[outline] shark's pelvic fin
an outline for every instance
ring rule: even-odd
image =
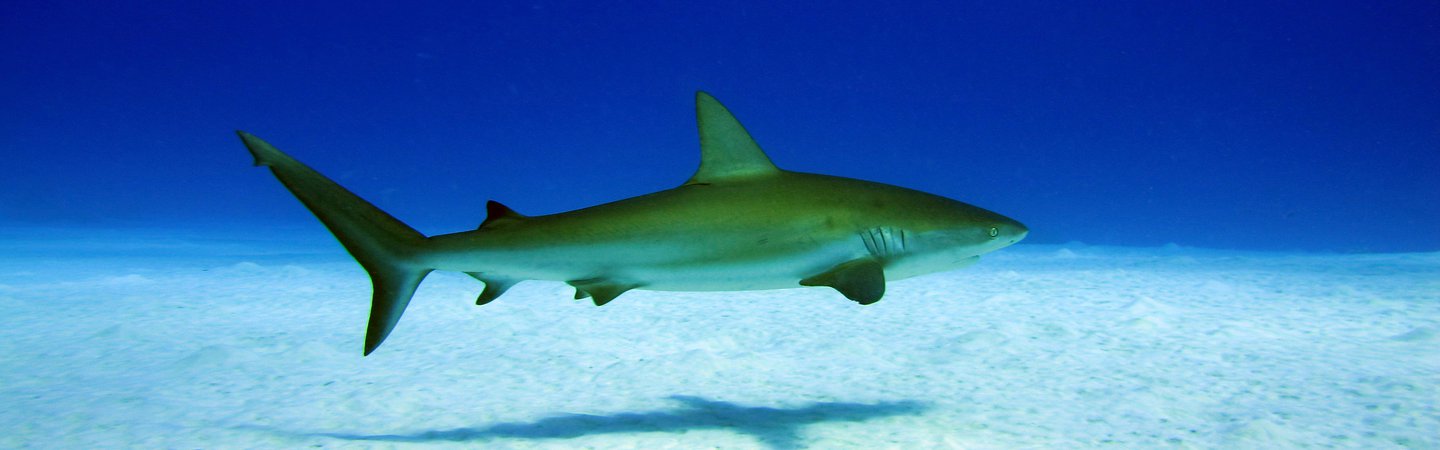
[[[868,305],[879,301],[885,292],[885,280],[882,263],[874,258],[865,257],[840,264],[820,274],[803,279],[799,282],[803,286],[827,286],[835,289],[848,298],[862,305]]]
[[[332,233],[369,274],[372,281],[372,302],[365,341],[364,354],[368,355],[380,345],[396,325],[419,284],[432,269],[414,262],[422,250],[426,238],[418,232],[327,178],[260,139],[242,131],[236,131],[254,157],[256,166],[268,166],[274,174]]]
[[[522,221],[528,217],[518,213],[506,206],[496,201],[491,200],[486,203],[487,217],[478,228],[483,229],[507,226]]]
[[[699,169],[685,184],[701,184],[772,175],[780,172],[736,118],[717,100],[707,93],[701,91],[696,93],[696,105],[701,151],[701,161]]]
[[[622,283],[606,279],[583,279],[566,282],[576,289],[575,299],[591,298],[596,306],[603,306],[625,292],[640,287],[640,284],[628,283]]]

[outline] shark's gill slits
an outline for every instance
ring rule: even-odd
[[[908,249],[905,240],[905,230],[891,227],[875,227],[858,232],[868,252],[873,256],[884,258],[896,256],[906,253]]]

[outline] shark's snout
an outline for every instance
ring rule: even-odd
[[[1007,245],[1016,243],[1022,240],[1028,235],[1029,229],[1024,225],[1012,219],[1007,219],[1005,224],[999,226],[1001,236]]]
[[[1028,236],[1029,229],[1021,223],[1015,222],[1015,231],[1012,237],[1011,242],[1018,242]]]

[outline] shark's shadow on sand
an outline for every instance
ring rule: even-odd
[[[553,416],[530,422],[508,422],[475,427],[425,431],[411,434],[383,434],[311,433],[307,435],[362,441],[421,442],[452,441],[481,441],[491,439],[561,439],[603,434],[644,433],[674,433],[695,430],[727,429],[752,436],[772,449],[785,450],[804,448],[801,432],[806,425],[828,422],[858,422],[885,417],[919,414],[930,408],[925,403],[913,401],[870,403],[822,402],[794,408],[753,407],[689,396],[671,396],[682,405],[677,408],[644,412],[627,412],[608,415],[566,414]]]

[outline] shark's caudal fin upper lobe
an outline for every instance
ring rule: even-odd
[[[324,176],[253,135],[238,130],[237,133],[254,157],[256,166],[268,166],[283,185],[320,219],[355,259],[364,267],[371,277],[373,295],[363,354],[367,355],[375,350],[392,330],[400,318],[419,284],[432,269],[416,263],[417,257],[424,248],[425,237],[413,229]]]

